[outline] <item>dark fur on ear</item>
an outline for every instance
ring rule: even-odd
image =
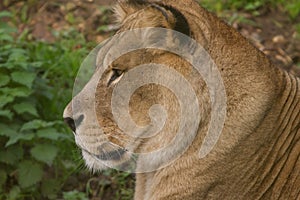
[[[128,16],[134,13],[138,10],[145,6],[149,5],[149,3],[147,1],[143,0],[118,0],[118,4],[113,8],[116,18],[116,19],[118,23],[122,23],[125,19]]]
[[[174,16],[176,20],[176,23],[174,29],[175,30],[188,36],[191,36],[191,32],[190,27],[188,23],[186,17],[185,19],[184,15],[174,8],[173,7],[161,5],[163,7],[167,10],[171,12]]]
[[[155,3],[150,3],[145,0],[119,0],[117,5],[115,6],[114,10],[116,17],[118,23],[123,23],[126,18],[131,15],[140,11],[141,10],[145,10],[144,15],[145,19],[144,20],[145,24],[161,27],[167,28],[171,28],[186,35],[191,36],[191,33],[189,25],[185,17],[179,11],[172,7],[159,4],[159,2]],[[161,20],[156,20],[159,14],[166,19],[164,20],[171,26],[164,26]],[[153,18],[154,23],[150,24],[147,20],[152,20]]]
[[[137,27],[134,28],[149,27],[161,27],[166,28],[173,29],[175,25],[175,21],[176,21],[172,13],[159,5],[145,1],[136,1],[130,0],[128,1],[121,1],[116,5],[114,9],[117,20],[117,22],[122,24],[125,23],[126,19],[127,19],[132,22],[134,21],[134,23]]]

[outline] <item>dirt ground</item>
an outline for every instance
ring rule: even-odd
[[[71,28],[83,33],[88,41],[93,41],[100,42],[112,35],[116,28],[114,25],[110,5],[114,4],[117,0],[53,0],[49,1],[45,0],[36,1],[16,0],[6,1],[10,3],[0,0],[0,10],[10,10],[17,14],[17,25],[20,33],[26,29],[30,32],[33,39],[51,42],[55,41],[55,31],[67,30]],[[295,24],[300,24],[300,17],[292,21],[288,16],[279,9],[265,9],[261,10],[259,16],[254,16],[248,13],[238,13],[238,16],[242,16],[244,20],[233,20],[232,25],[246,37],[250,39],[253,44],[262,51],[277,65],[299,76],[300,76],[300,33],[295,30]],[[78,183],[87,181],[91,177],[81,176],[72,177],[68,180],[64,189],[69,190],[76,188],[81,191],[85,190],[85,185]],[[107,177],[101,175],[93,179],[95,183],[100,179],[107,179]],[[107,192],[107,197],[113,190],[113,185]],[[95,200],[97,195],[95,192]]]
[[[243,35],[251,40],[253,44],[267,55],[271,60],[275,64],[300,77],[300,33],[295,30],[295,24],[300,24],[300,16],[292,22],[288,15],[279,10],[270,9],[263,11],[261,15],[257,17],[249,16],[246,13],[247,18],[254,22],[254,25],[250,24],[240,24],[234,25]]]

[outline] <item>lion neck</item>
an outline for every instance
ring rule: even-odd
[[[198,156],[199,147],[203,138],[199,137],[194,142],[190,149],[178,160],[171,165],[163,169],[149,173],[137,174],[136,193],[136,199],[221,199],[239,199],[242,197],[250,199],[296,199],[298,194],[289,191],[298,191],[294,188],[300,185],[300,181],[298,176],[299,170],[299,151],[300,145],[299,141],[300,135],[299,125],[300,121],[300,90],[294,88],[300,88],[300,82],[295,78],[290,76],[284,72],[281,72],[284,78],[281,80],[282,88],[278,94],[276,100],[272,102],[268,109],[259,120],[252,124],[253,125],[249,133],[245,124],[235,124],[235,126],[230,126],[232,120],[228,117],[225,127],[219,142],[212,152],[206,157],[200,160]],[[245,135],[236,139],[230,140],[230,139],[240,133]],[[200,132],[205,132],[207,128],[203,127]],[[247,124],[251,124],[250,120]]]
[[[217,195],[221,195],[226,199],[237,199],[243,197],[250,199],[297,199],[296,187],[300,185],[299,174],[299,169],[300,165],[299,156],[300,142],[299,144],[300,132],[299,126],[300,122],[300,92],[299,88],[300,84],[299,79],[289,76],[286,72],[282,72],[283,81],[282,82],[282,89],[278,96],[264,117],[257,124],[256,128],[243,138],[240,138],[239,142],[235,145],[216,162],[206,169],[205,174],[210,174],[209,176],[213,181],[207,185],[206,195],[202,199],[215,197],[217,199]],[[235,132],[233,127],[232,132]]]

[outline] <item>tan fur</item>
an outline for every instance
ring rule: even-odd
[[[131,29],[145,27],[163,27],[171,29],[176,27],[176,15],[166,8],[170,7],[178,11],[185,17],[190,28],[190,35],[204,47],[213,59],[218,67],[224,82],[227,96],[227,112],[225,124],[220,139],[211,153],[203,159],[199,159],[198,153],[208,127],[211,111],[208,90],[202,78],[192,66],[178,56],[170,53],[148,50],[141,50],[132,52],[117,59],[105,72],[97,86],[95,100],[98,123],[103,127],[103,135],[93,131],[89,123],[89,116],[85,116],[85,121],[78,128],[76,138],[77,144],[92,153],[97,154],[98,146],[108,141],[112,143],[126,148],[134,139],[123,133],[114,122],[110,103],[114,86],[107,88],[107,81],[111,78],[112,68],[116,68],[126,72],[140,64],[151,62],[165,64],[181,73],[192,85],[200,102],[202,119],[195,139],[187,151],[178,159],[170,165],[164,168],[153,172],[136,174],[135,200],[161,200],[230,199],[300,199],[300,80],[273,66],[263,53],[254,47],[236,31],[213,15],[202,8],[194,0],[167,0],[146,2],[129,0],[120,2],[115,11],[121,25],[120,32]],[[160,148],[169,143],[177,129],[179,106],[175,96],[168,89],[153,85],[147,85],[136,91],[131,98],[129,107],[131,116],[137,124],[144,125],[149,123],[148,110],[153,104],[160,104],[164,106],[169,115],[168,121],[160,134],[153,138],[134,141],[132,149],[137,152],[147,152]],[[65,109],[64,117],[76,117],[84,110],[90,110],[89,97],[92,91],[89,87],[90,82],[73,100],[82,106],[77,110],[72,112],[72,103]],[[90,168],[101,170],[107,168],[84,151],[83,156]],[[112,166],[125,162],[126,157],[118,161],[105,163]],[[96,76],[89,81],[93,82]],[[156,7],[150,6],[154,3]]]

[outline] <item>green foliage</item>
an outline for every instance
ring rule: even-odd
[[[30,152],[32,156],[33,157],[37,160],[47,164],[50,166],[51,166],[58,153],[58,149],[56,146],[47,144],[37,144],[36,146],[32,148]]]
[[[61,190],[60,186],[61,184],[59,179],[48,179],[43,181],[41,187],[41,191],[44,197],[47,197],[49,199],[57,199],[57,195],[60,191]]]
[[[75,190],[76,191],[64,192],[63,195],[64,200],[88,200],[88,197],[87,199],[86,194]]]
[[[4,191],[3,190],[2,188],[5,183],[6,183],[7,179],[7,175],[5,171],[4,170],[0,170],[0,193]]]
[[[20,197],[21,191],[20,187],[16,186],[13,186],[6,197],[7,199],[8,200],[13,200],[18,199],[19,195]]]
[[[208,9],[218,13],[219,15],[222,11],[226,10],[230,10],[234,11],[241,10],[250,11],[254,11],[258,9],[262,6],[270,2],[270,0],[250,0],[246,1],[234,0],[203,0],[199,2],[202,4],[200,5],[202,5]]]
[[[99,177],[94,177],[88,180],[86,186],[86,193],[93,196],[95,195],[101,199],[107,199],[107,195],[108,196],[112,199],[132,200],[134,195],[134,179],[132,175],[132,174],[110,169],[112,170],[109,170],[103,171]]]
[[[26,32],[19,34],[14,26],[6,21],[12,16],[8,11],[0,12],[0,199],[23,199],[27,196],[37,199],[45,198],[56,199],[58,195],[62,195],[61,191],[62,183],[70,173],[67,171],[74,169],[75,164],[73,160],[75,160],[70,153],[70,149],[75,147],[72,136],[62,121],[62,112],[64,107],[71,98],[72,92],[72,84],[81,61],[88,52],[88,48],[77,48],[77,46],[82,46],[85,42],[84,38],[79,34],[72,31],[61,33],[56,43],[32,42],[27,39]],[[26,7],[21,13],[25,21],[26,18]],[[66,162],[74,164],[65,165]],[[49,177],[55,177],[55,179],[49,179]],[[48,170],[50,169],[60,169],[58,170]]]
[[[42,180],[43,170],[40,164],[39,163],[27,160],[21,162],[18,167],[18,182],[22,189],[23,188],[27,188],[34,185],[40,181]]]
[[[203,0],[199,1],[203,6],[210,10],[215,12],[219,15],[223,15],[220,13],[226,10],[236,11],[241,10],[250,12],[254,15],[259,15],[259,9],[264,6],[281,7],[287,12],[292,19],[294,19],[299,16],[300,12],[300,1],[298,0],[250,0],[246,1],[236,0]]]
[[[133,187],[128,187],[128,179],[131,174],[127,173],[119,173],[114,177],[116,178],[119,185],[119,189],[116,193],[117,199],[129,200],[133,198],[133,192],[134,194]]]
[[[21,159],[23,158],[24,152],[22,148],[18,146],[14,147],[9,147],[4,150],[6,151],[1,151],[0,154],[0,162],[7,164],[7,165],[16,166]]]
[[[300,1],[298,0],[269,0],[272,5],[275,6],[277,5],[278,6],[282,7],[286,13],[290,16],[291,19],[296,19],[300,14]]]
[[[286,11],[288,12],[292,19],[296,19],[294,18],[299,17],[300,11],[300,1],[296,0],[289,2],[288,4],[284,4],[284,1],[283,4],[284,6]]]

